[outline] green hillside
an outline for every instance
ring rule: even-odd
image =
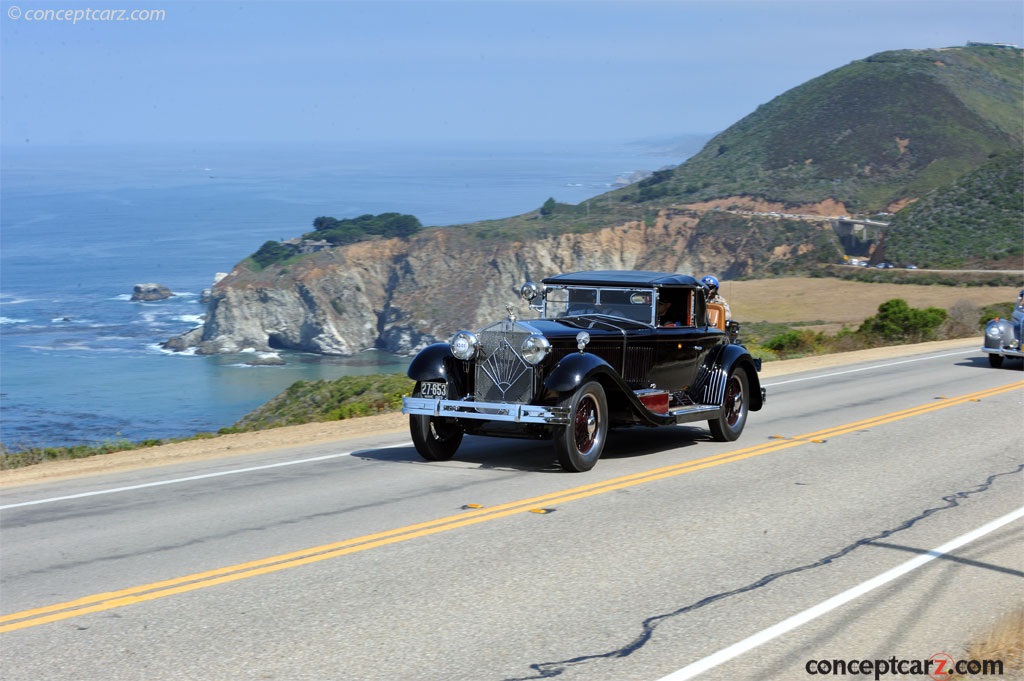
[[[945,187],[935,190],[894,216],[885,243],[885,259],[932,268],[985,267],[1000,266],[1007,269],[1020,269],[1024,258],[1024,158],[1018,152],[998,156]]]
[[[985,162],[991,154],[1021,147],[1024,136],[1024,73],[1020,49],[976,47],[886,52],[846,65],[782,94],[712,139],[701,152],[679,167],[619,192],[623,200],[664,204],[745,195],[796,205],[832,198],[845,204],[850,211],[862,213],[884,210],[899,200],[919,197]]]

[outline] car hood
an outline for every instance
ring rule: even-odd
[[[629,320],[601,315],[584,315],[560,318],[556,320],[542,319],[523,320],[519,322],[534,329],[536,333],[542,334],[550,340],[565,338],[574,340],[579,332],[585,331],[593,337],[598,337],[609,335],[620,337],[627,333],[636,333],[651,332],[651,327],[645,324]]]

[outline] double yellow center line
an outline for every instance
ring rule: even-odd
[[[790,438],[777,437],[766,443],[534,497],[489,507],[478,508],[459,514],[248,562],[111,592],[96,594],[75,600],[0,616],[0,633],[36,626],[86,614],[103,611],[254,577],[497,519],[520,513],[542,511],[547,507],[746,459],[838,436],[1023,388],[1024,380],[1014,383],[953,398],[939,398],[927,404]]]

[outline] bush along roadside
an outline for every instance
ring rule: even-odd
[[[882,302],[876,315],[868,318],[855,329],[844,328],[833,335],[804,328],[782,328],[778,325],[752,325],[750,329],[743,329],[750,341],[748,347],[753,355],[766,361],[835,353],[885,346],[918,343],[927,341],[969,337],[980,333],[986,322],[1004,308],[995,305],[984,309],[969,303],[957,303],[947,311],[937,307],[911,308],[903,298]]]

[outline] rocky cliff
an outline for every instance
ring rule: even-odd
[[[678,209],[664,209],[644,221],[634,221],[588,233],[555,235],[519,241],[483,239],[462,228],[437,228],[424,231],[409,239],[379,239],[325,250],[257,272],[242,263],[213,286],[204,325],[168,342],[167,347],[179,350],[194,348],[201,354],[285,349],[335,355],[350,355],[370,347],[406,355],[461,328],[476,329],[504,314],[505,304],[514,302],[524,316],[530,316],[516,293],[523,282],[565,272],[589,269],[639,269],[735,277],[768,272],[777,264],[789,267],[799,260],[833,260],[839,253],[828,223],[795,222],[784,226],[777,220],[745,220],[742,227],[716,223],[717,212],[704,214]]]

